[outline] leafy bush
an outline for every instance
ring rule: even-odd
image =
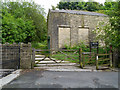
[[[41,6],[34,3],[33,0],[30,1],[32,2],[24,2],[20,1],[16,2],[6,1],[8,2],[2,2],[2,11],[0,8],[0,12],[2,12],[2,18],[1,17],[0,19],[2,19],[2,34],[3,43],[7,42],[11,43],[16,42],[16,43],[21,42],[27,43],[28,42],[41,42],[45,40],[47,36],[47,27],[46,20],[44,16],[45,16],[44,10]]]
[[[2,43],[9,42],[9,43],[18,42],[16,43],[21,42],[31,42],[33,39],[34,34],[35,36],[34,27],[32,20],[25,20],[21,18],[14,19],[16,18],[9,13],[8,12],[8,11],[4,9],[2,12],[3,16],[2,21]]]
[[[48,48],[47,45],[47,40],[45,40],[45,41],[41,43],[37,42],[32,42],[32,47],[36,49],[47,49]]]
[[[84,42],[80,42],[78,45],[74,45],[73,47],[66,45],[65,46],[66,49],[69,50],[75,49],[78,50],[81,48],[82,48],[82,51],[85,52],[90,52],[90,47],[89,46],[84,44]],[[110,49],[110,47],[100,47],[99,45],[98,52],[101,53],[107,53],[105,52],[109,53]],[[91,52],[93,52],[97,53],[97,49],[95,48],[94,50],[92,47],[91,51],[92,50]]]
[[[65,48],[68,49],[77,49],[82,48],[83,51],[87,51],[88,53],[89,50],[88,45],[85,45],[84,42],[81,42],[77,45],[75,45],[71,47],[72,46],[65,45]]]

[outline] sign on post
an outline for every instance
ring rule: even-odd
[[[97,53],[98,53],[98,49],[99,43],[97,42],[90,42],[90,53],[92,48],[96,48],[97,49]]]
[[[90,42],[90,47],[93,48],[98,48],[98,42]]]

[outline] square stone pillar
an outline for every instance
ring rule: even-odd
[[[32,43],[25,44],[21,43],[20,46],[20,69],[31,69],[32,53],[31,44]]]

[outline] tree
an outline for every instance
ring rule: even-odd
[[[111,0],[106,0],[106,3],[105,1],[104,5],[94,1],[95,0],[88,0],[88,2],[83,1],[85,0],[81,0],[78,2],[70,2],[69,0],[69,2],[66,0],[61,0],[57,6],[58,9],[63,9],[67,10],[65,9],[72,10],[84,10],[98,12],[106,14],[109,14],[109,11],[114,9],[116,2],[114,2]]]
[[[26,42],[24,43],[29,42],[31,42],[33,39],[34,34],[35,36],[34,30],[34,26],[32,21],[28,20],[26,20],[26,21],[21,18],[17,18],[17,19],[9,13],[8,12],[6,9],[1,10],[3,11],[2,14],[2,19],[3,17],[2,22],[2,43],[8,42],[11,43],[18,42],[16,43],[21,42]]]
[[[2,9],[0,7],[0,43],[2,43]]]
[[[87,2],[86,5],[86,10],[91,11],[95,11],[99,10],[99,3],[95,2]]]
[[[52,7],[51,5],[53,11],[54,9],[55,11],[56,7],[52,5]]]
[[[115,53],[112,55],[116,58],[113,58],[114,66],[120,67],[120,63],[119,59],[120,55],[120,48],[119,50],[120,46],[120,1],[118,1],[117,3],[116,1],[114,8],[111,8],[113,9],[109,11],[109,15],[108,13],[110,20],[109,18],[109,23],[108,23],[104,26],[103,27],[104,23],[99,24],[99,29],[96,29],[95,34],[96,32],[97,38],[95,39],[99,40],[104,41],[106,45],[106,47],[112,46],[113,48],[113,52]]]
[[[105,41],[106,45],[108,46],[112,45],[114,49],[116,49],[120,47],[120,8],[119,10],[120,6],[120,1],[118,2],[116,2],[116,4],[114,8],[114,9],[109,12],[110,13],[109,16],[110,18],[109,23],[108,23],[104,26],[103,27],[104,23],[102,23],[98,26],[101,27],[94,32],[97,34],[97,38],[98,40],[103,39],[101,40]]]
[[[20,20],[21,20],[21,24],[18,26],[17,27],[16,31],[17,30],[22,30],[20,29],[21,27],[23,31],[24,30],[30,33],[32,32],[30,31],[34,31],[34,35],[31,36],[33,37],[27,37],[27,38],[22,40],[22,42],[34,41],[41,42],[45,40],[47,36],[47,30],[46,19],[44,18],[45,14],[44,10],[40,5],[36,5],[33,1],[31,2],[21,2],[17,1],[19,2],[5,2],[2,4],[3,10],[4,10],[9,14],[7,15],[11,15],[8,19],[8,21],[11,17],[12,21],[14,18],[14,21],[13,22],[17,24],[19,21]],[[3,16],[4,17],[3,19],[8,17],[3,14]],[[6,24],[7,23],[8,26],[10,27],[8,23],[6,22],[3,22]],[[4,30],[6,29],[4,28],[3,28]],[[8,37],[7,35],[6,39]],[[24,26],[19,26],[22,25]],[[26,37],[25,35],[24,37]],[[18,43],[18,40],[17,41]],[[20,41],[21,43],[21,40]]]
[[[85,2],[78,2],[78,8],[76,9],[80,10],[84,10],[85,9],[84,5],[85,7]]]
[[[101,5],[97,2],[92,1],[94,0],[90,0],[87,2],[83,2],[85,1],[81,0],[78,2],[62,2],[61,0],[57,6],[57,8],[62,9],[76,10],[83,10],[94,11],[99,10],[99,5]]]

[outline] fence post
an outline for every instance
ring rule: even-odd
[[[82,48],[79,48],[79,63],[81,68],[83,68],[82,61]]]
[[[95,54],[96,60],[96,68],[98,71],[98,54]]]
[[[83,67],[85,67],[85,55],[83,53],[83,60],[82,58],[83,62]]]
[[[52,51],[53,50],[49,49],[49,57],[52,58]]]
[[[110,66],[112,69],[112,54],[111,52],[109,56],[110,60]]]
[[[35,51],[33,47],[32,52],[32,61],[31,65],[32,63],[31,68],[34,69],[35,59]]]

